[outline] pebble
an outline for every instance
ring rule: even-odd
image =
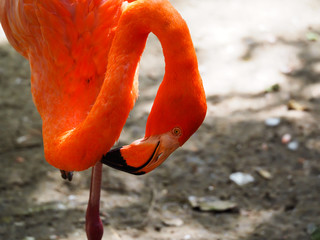
[[[24,142],[28,140],[28,137],[26,136],[21,136],[17,138],[16,141],[18,144],[24,143]]]
[[[265,123],[267,126],[274,127],[279,125],[281,121],[280,118],[269,118],[265,120]]]
[[[68,208],[64,205],[65,204],[60,203],[57,203],[56,205],[56,209],[59,210],[64,210]]]
[[[193,196],[189,196],[188,198],[189,204],[190,202],[191,207],[195,208],[199,206],[198,199],[197,197]]]
[[[232,173],[229,177],[229,179],[236,183],[237,185],[242,186],[255,181],[254,177],[249,174],[244,173],[240,172],[235,172],[237,173]]]
[[[19,156],[16,158],[16,162],[19,163],[23,163],[25,160],[23,157]]]
[[[28,116],[23,116],[22,119],[23,122],[31,122]]]
[[[184,240],[188,240],[191,239],[191,235],[189,234],[185,235],[183,238]]]
[[[27,236],[22,240],[35,240],[35,237],[31,236]]]
[[[299,147],[299,143],[296,141],[291,141],[287,146],[289,150],[296,151]]]
[[[17,85],[21,84],[22,80],[19,76],[18,78],[15,79],[15,84]]]
[[[178,218],[164,218],[166,219],[162,219],[163,224],[167,225],[165,226],[170,226],[179,227],[183,225],[184,223],[182,219]]]
[[[264,178],[265,179],[270,180],[272,177],[271,173],[266,170],[265,170],[261,168],[257,168],[256,170],[260,176]]]
[[[198,197],[194,196],[189,196],[188,199],[189,203],[192,207],[193,208],[200,209],[198,210],[206,212],[209,211],[222,212],[232,210],[237,208],[237,204],[233,202],[229,201],[221,200],[213,196]]]
[[[288,75],[292,73],[294,69],[291,67],[287,66],[283,66],[280,68],[280,72],[284,74]]]
[[[76,199],[76,196],[74,195],[69,195],[68,198],[69,201],[72,201]]]
[[[209,211],[222,212],[232,210],[237,208],[237,204],[233,202],[227,201],[218,200],[215,200],[211,201],[206,201],[200,202],[200,206],[199,206],[201,211]]]
[[[288,134],[284,134],[281,139],[281,141],[283,144],[287,144],[291,141],[292,137],[291,135],[287,133]]]
[[[262,150],[266,151],[270,148],[269,147],[267,143],[262,143],[262,144],[261,146]]]
[[[17,227],[24,227],[25,226],[25,222],[14,222],[14,225]]]
[[[39,145],[41,144],[41,138],[37,137],[33,137],[30,135],[22,135],[24,136],[20,136],[16,138],[16,142],[19,146],[20,147],[27,147]]]

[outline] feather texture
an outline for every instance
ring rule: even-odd
[[[166,66],[166,72],[148,119],[146,129],[146,137],[163,134],[176,127],[181,128],[182,135],[179,139],[180,146],[193,134],[203,121],[206,110],[205,96],[198,68],[195,52],[187,25],[180,15],[172,6],[168,0],[131,0],[127,2],[119,0],[4,0],[5,13],[1,12],[1,23],[10,42],[19,52],[29,60],[31,68],[31,89],[34,101],[43,121],[43,137],[46,160],[54,166],[65,171],[82,170],[94,165],[112,146],[118,138],[138,94],[137,79],[139,61],[145,46],[148,34],[152,32],[158,37],[162,45]]]

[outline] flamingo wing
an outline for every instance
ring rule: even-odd
[[[45,0],[41,1],[29,0],[19,0],[15,1],[1,0],[5,12],[0,12],[1,23],[10,43],[14,46],[17,51],[29,60],[31,69],[31,89],[34,101],[43,121],[43,132],[45,152],[52,145],[59,143],[66,138],[60,139],[61,135],[67,136],[86,119],[94,104],[102,86],[108,61],[108,55],[120,16],[123,10],[123,0],[108,0],[79,1],[69,0],[64,1],[58,0]],[[93,160],[84,166],[80,164],[75,168],[82,169],[87,168],[93,165],[97,159],[93,158]],[[137,89],[136,83],[133,87],[134,94]],[[46,160],[50,159],[50,154],[46,154]],[[62,163],[53,165],[62,167]],[[72,165],[76,165],[76,159]]]

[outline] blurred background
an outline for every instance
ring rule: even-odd
[[[141,240],[240,240],[319,239],[320,211],[320,40],[320,1],[313,0],[170,0],[188,23],[194,42],[207,95],[208,113],[204,123],[189,141],[156,170],[144,176],[134,176],[104,167],[102,191],[101,212],[105,231],[103,239],[118,240],[136,239]],[[84,219],[90,181],[90,170],[76,173],[71,183],[62,180],[59,172],[44,161],[41,131],[41,120],[33,104],[30,89],[30,74],[28,62],[15,52],[7,42],[4,33],[0,34],[0,239],[29,240],[62,239],[68,240],[85,239]],[[160,43],[151,34],[140,67],[140,97],[128,120],[118,144],[123,145],[143,136],[147,116],[164,73],[164,63]]]

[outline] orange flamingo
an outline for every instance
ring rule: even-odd
[[[99,210],[101,175],[101,162],[117,169],[134,174],[144,174],[159,166],[171,153],[184,144],[203,122],[206,112],[205,94],[200,76],[195,52],[187,25],[180,15],[167,0],[45,0],[41,1],[31,0],[0,0],[0,20],[9,41],[16,50],[29,60],[31,69],[31,89],[34,102],[43,120],[43,137],[45,157],[50,164],[61,170],[62,176],[71,180],[73,171],[81,171],[93,166],[92,180],[86,218],[86,230],[89,239],[101,239],[103,230],[99,215]],[[138,64],[146,43],[147,36],[152,31],[161,42],[165,59],[165,75],[157,93],[154,103],[147,121],[145,136],[129,145],[108,152],[118,138],[138,95],[137,88]]]

